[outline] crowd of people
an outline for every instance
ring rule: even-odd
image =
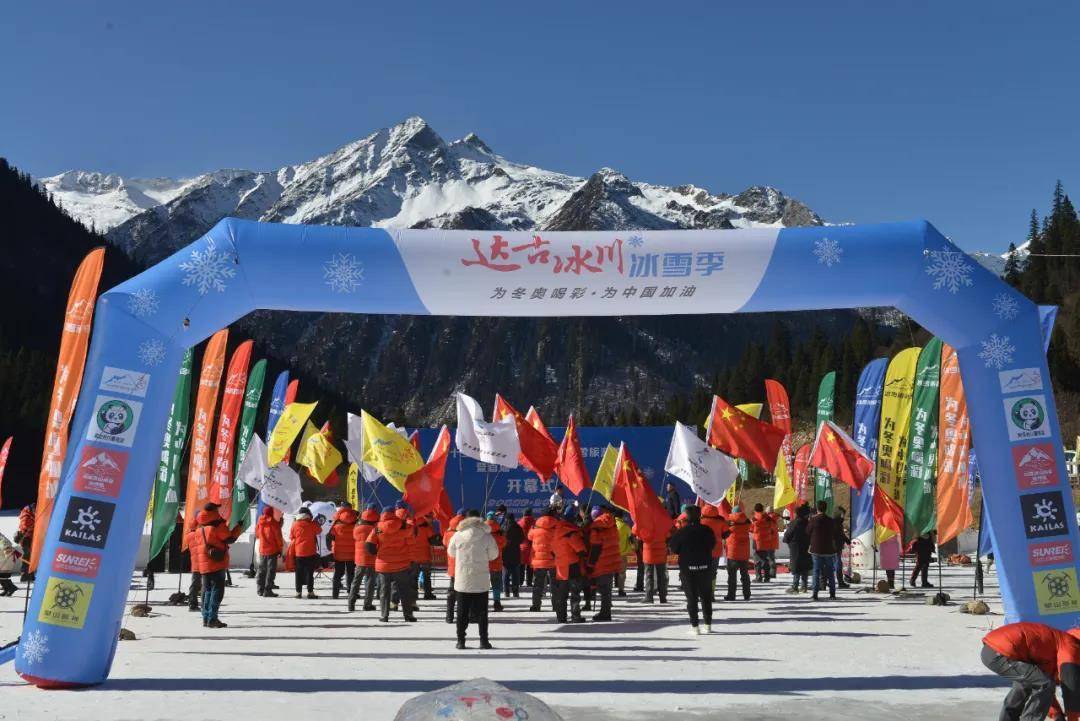
[[[677,559],[680,586],[685,594],[691,633],[710,633],[714,601],[750,600],[754,583],[771,583],[779,573],[776,554],[782,541],[788,548],[789,593],[811,593],[815,602],[826,589],[830,598],[848,585],[840,554],[849,543],[843,507],[828,515],[826,503],[800,506],[790,520],[758,503],[748,514],[738,505],[725,512],[720,506],[680,504],[677,491],[671,486],[664,501],[675,522],[667,539],[637,539],[629,515],[615,507],[568,502],[557,492],[540,514],[527,509],[519,519],[503,505],[487,513],[461,509],[443,525],[429,517],[416,517],[404,503],[381,509],[372,504],[361,510],[341,501],[328,527],[305,506],[296,514],[285,538],[282,517],[265,507],[253,531],[257,543],[256,590],[261,597],[276,597],[278,565],[292,570],[296,598],[316,599],[315,573],[332,564],[331,596],[346,599],[348,611],[376,612],[383,623],[399,610],[406,622],[417,622],[418,600],[438,600],[432,581],[437,547],[445,550],[448,584],[445,590],[445,620],[457,627],[458,645],[463,648],[468,625],[475,622],[483,649],[489,647],[488,613],[504,611],[503,600],[520,597],[523,587],[531,601],[527,610],[539,614],[547,597],[556,623],[582,623],[613,620],[613,598],[626,598],[628,563],[637,564],[635,590],[644,604],[668,603],[669,561]],[[201,612],[206,628],[226,627],[217,615],[228,578],[228,546],[238,538],[239,529],[229,530],[215,503],[207,504],[186,529],[194,576],[189,591],[190,609]],[[910,548],[919,558],[911,580],[924,573],[934,546],[929,536],[916,539]],[[715,595],[721,563],[727,575],[722,597]]]

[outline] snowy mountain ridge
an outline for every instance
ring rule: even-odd
[[[110,240],[144,263],[157,260],[199,236],[220,219],[229,216],[274,222],[386,227],[419,227],[489,229],[661,229],[820,225],[823,221],[809,208],[772,187],[754,186],[734,196],[689,185],[671,187],[634,181],[615,170],[603,167],[587,179],[514,162],[497,154],[475,134],[447,143],[422,118],[412,117],[397,125],[379,130],[309,162],[269,171],[221,170],[190,178],[139,179],[85,171],[69,171],[39,181],[71,215],[107,234]]]

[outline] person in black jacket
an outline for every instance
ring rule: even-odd
[[[504,593],[507,597],[519,597],[519,590],[522,582],[521,573],[521,545],[524,541],[524,534],[517,522],[513,513],[507,512],[503,517],[501,525],[506,542],[502,554],[504,569],[503,573]]]
[[[797,508],[795,518],[788,526],[782,539],[789,549],[790,569],[792,576],[792,584],[787,593],[799,593],[801,580],[801,592],[808,592],[808,580],[812,563],[810,553],[810,540],[808,530],[808,521],[810,514],[810,506],[804,503]]]
[[[665,506],[669,514],[673,519],[678,517],[682,508],[680,497],[678,492],[674,484],[669,482],[666,486],[666,495]]]
[[[836,580],[834,569],[834,563],[837,551],[835,544],[836,535],[834,519],[827,514],[828,506],[825,501],[818,501],[817,506],[817,513],[808,521],[808,531],[810,538],[810,551],[813,561],[813,600],[817,601],[822,575],[827,579],[830,598],[835,598]]]
[[[916,554],[916,564],[910,578],[910,584],[915,587],[917,578],[921,573],[921,588],[928,588],[935,587],[928,581],[928,572],[932,555],[935,549],[935,545],[933,537],[934,531],[922,534],[910,544],[909,549]]]
[[[845,545],[850,545],[851,541],[845,530],[844,526],[846,511],[842,506],[835,509],[834,516],[835,543],[836,549],[835,570],[837,588],[849,588],[849,584],[845,581],[844,574],[844,568],[842,560],[842,554]]]
[[[706,633],[711,633],[712,609],[712,580],[711,567],[712,549],[718,541],[711,529],[700,523],[700,508],[695,505],[686,505],[682,511],[687,520],[685,526],[675,532],[669,540],[669,548],[679,556],[680,579],[686,596],[687,609],[691,624],[691,633],[700,635],[698,608],[700,603]]]

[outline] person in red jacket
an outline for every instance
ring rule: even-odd
[[[418,576],[418,586],[423,588],[423,600],[436,600],[437,597],[433,591],[432,582],[432,547],[439,544],[439,537],[434,528],[431,515],[414,518],[413,523],[416,536],[416,542],[413,548],[414,553],[413,560],[417,568]]]
[[[36,503],[32,503],[19,510],[17,530],[13,540],[22,548],[22,571],[19,579],[24,583],[30,580],[29,566],[36,520]]]
[[[546,589],[554,587],[554,577],[555,559],[553,548],[554,532],[559,523],[557,516],[557,510],[553,507],[549,507],[529,531],[528,537],[531,548],[531,564],[533,571],[532,602],[529,611],[534,612],[542,611],[542,602]]]
[[[400,600],[404,619],[409,622],[414,622],[418,619],[412,614],[415,606],[415,582],[411,573],[411,557],[410,536],[414,535],[412,527],[403,519],[396,516],[394,511],[385,510],[366,541],[368,552],[376,555],[375,568],[380,578],[380,620],[385,623],[389,618],[392,590],[396,590]]]
[[[522,585],[532,588],[533,582],[533,569],[531,565],[531,557],[532,547],[529,538],[529,534],[536,522],[531,508],[527,508],[524,512],[522,518],[517,522],[522,532],[524,540],[520,544],[520,560],[521,566],[518,578],[523,581]]]
[[[563,520],[559,521],[553,533],[552,546],[555,558],[555,580],[552,593],[556,617],[559,623],[567,623],[568,598],[571,623],[581,623],[585,621],[581,614],[581,591],[586,573],[587,559],[587,549],[581,529],[573,522],[577,517],[577,509],[572,506],[567,506]]]
[[[666,604],[668,587],[667,557],[668,553],[666,538],[649,540],[641,539],[641,552],[645,575],[645,603],[652,604],[658,595],[660,604]]]
[[[298,512],[290,530],[290,540],[295,561],[295,581],[296,597],[301,599],[306,584],[308,599],[318,598],[314,592],[314,573],[320,559],[317,540],[321,532],[321,526],[312,518],[311,511],[303,506]]]
[[[749,570],[751,522],[738,506],[734,506],[728,518],[729,530],[726,537],[727,575],[728,584],[726,600],[735,601],[737,582],[741,580],[742,591],[744,600],[749,600],[751,595]]]
[[[446,596],[446,623],[455,624],[455,591],[454,587],[455,563],[454,558],[448,555],[447,560],[448,585]],[[443,548],[449,548],[449,544],[459,524],[465,517],[464,509],[459,509],[447,524],[442,537]]]
[[[755,566],[757,582],[768,582],[775,577],[775,553],[779,545],[778,516],[771,509],[766,510],[762,503],[757,503],[754,508],[754,514],[751,526],[754,548],[757,559]]]
[[[228,627],[217,616],[224,595],[226,572],[229,567],[229,545],[235,541],[239,533],[239,525],[235,533],[229,531],[226,521],[220,516],[218,504],[208,502],[196,517],[196,525],[191,534],[190,547],[193,566],[198,566],[202,580],[202,591],[201,608],[204,627],[215,628]]]
[[[366,542],[379,520],[379,515],[375,505],[371,504],[364,510],[353,530],[355,575],[349,588],[348,605],[348,611],[354,611],[357,600],[360,596],[361,586],[364,585],[364,601],[363,610],[368,611],[376,610],[373,602],[375,585],[375,556],[368,551]]]
[[[198,559],[191,549],[195,532],[198,527],[197,516],[183,522],[184,535],[186,540],[190,562],[191,579],[187,596],[189,612],[201,612],[202,586],[202,577]]]
[[[405,522],[407,530],[406,537],[406,547],[409,560],[408,572],[413,592],[413,605],[407,610],[413,614],[418,608],[415,602],[417,595],[419,567],[414,558],[418,555],[419,537],[412,512],[402,500],[395,505],[394,512],[395,517]],[[402,601],[398,588],[395,586],[392,591],[391,598],[391,611],[397,611]]]
[[[711,586],[714,596],[719,559],[723,556],[725,545],[723,540],[729,528],[727,521],[716,506],[707,503],[703,508],[701,514],[701,524],[713,531],[716,542],[712,550],[710,566]]]
[[[334,570],[332,578],[332,597],[338,600],[342,587],[342,581],[344,576],[344,588],[348,591],[351,587],[354,579],[355,567],[355,543],[353,534],[358,518],[358,514],[347,501],[341,501],[327,536],[332,546],[334,561]]]
[[[499,553],[497,558],[489,562],[489,573],[491,582],[493,603],[492,611],[500,612],[504,610],[501,602],[503,566],[502,553],[506,545],[506,537],[499,523],[495,517],[495,512],[488,512],[485,519],[487,524],[491,530],[492,536],[497,545]]]
[[[593,580],[600,599],[600,610],[593,616],[592,621],[611,621],[613,583],[622,566],[622,556],[620,550],[620,540],[614,517],[606,508],[594,507],[591,511],[592,522],[589,527],[589,575]]]
[[[277,559],[283,549],[284,543],[281,520],[274,518],[274,509],[270,506],[265,506],[256,524],[255,535],[258,542],[259,556],[259,562],[256,576],[258,596],[277,597],[273,590],[276,573]]]
[[[1068,721],[1080,721],[1080,627],[1064,632],[1040,623],[1021,622],[1003,625],[984,636],[981,660],[987,668],[1012,682],[1013,686],[1007,695],[999,718],[1003,720],[1042,721],[1050,711],[1052,718],[1062,718],[1062,710],[1056,701],[1055,686],[1061,684],[1064,702],[1064,718]]]

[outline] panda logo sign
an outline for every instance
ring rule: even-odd
[[[1009,436],[1011,441],[1047,438],[1051,436],[1047,415],[1045,396],[1041,395],[1032,395],[1011,398],[1004,400],[1004,407]]]
[[[140,402],[111,396],[99,395],[95,401],[93,415],[86,438],[91,441],[131,447],[136,433],[142,406]]]

